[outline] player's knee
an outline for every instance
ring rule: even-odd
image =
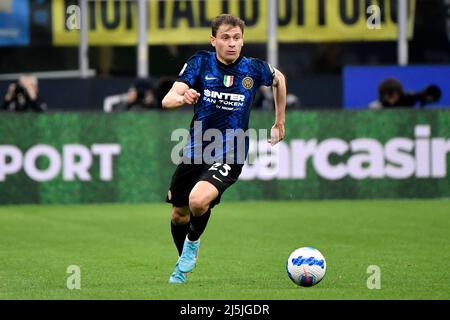
[[[189,209],[179,208],[174,207],[172,210],[172,214],[171,218],[172,222],[176,225],[183,224],[185,224],[189,222],[190,218]]]
[[[191,211],[194,216],[199,216],[206,212],[207,211],[209,207],[209,203],[206,197],[201,196],[203,195],[191,194],[189,198],[189,207]]]

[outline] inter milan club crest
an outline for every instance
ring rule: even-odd
[[[247,76],[242,80],[242,86],[243,84],[244,88],[248,90],[252,88],[254,83],[253,79],[251,77]]]
[[[226,75],[225,75],[223,80],[223,84],[227,87],[231,87],[233,84],[234,76]]]

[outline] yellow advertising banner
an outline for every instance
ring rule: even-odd
[[[385,41],[397,39],[397,0],[278,0],[278,38],[280,42]],[[226,12],[239,16],[246,22],[245,39],[247,43],[265,43],[267,36],[267,0],[149,0],[147,8],[148,26],[148,44],[201,44],[208,43],[211,32],[210,24],[212,19],[221,13]],[[136,1],[108,0],[89,0],[87,10],[88,37],[90,45],[136,45],[138,36],[138,15]],[[77,5],[79,1],[67,0],[52,0],[52,24],[53,44],[64,46],[77,45],[79,41],[80,9]],[[408,36],[411,40],[413,34],[416,0],[408,0]]]

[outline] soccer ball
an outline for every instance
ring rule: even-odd
[[[296,284],[300,286],[309,287],[317,284],[322,280],[326,272],[326,262],[324,257],[319,250],[311,247],[301,247],[292,252],[287,261],[286,268],[289,278]]]

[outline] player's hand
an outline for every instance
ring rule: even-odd
[[[200,96],[200,93],[193,89],[189,89],[187,90],[186,90],[183,96],[183,102],[187,104],[196,104]]]
[[[285,135],[285,130],[284,123],[276,123],[272,126],[271,131],[271,136],[268,142],[273,146],[279,142],[280,141],[284,139]]]

